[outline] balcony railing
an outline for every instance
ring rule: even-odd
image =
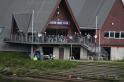
[[[84,36],[84,37],[80,35],[67,36],[61,35],[43,35],[41,36],[33,35],[33,37],[32,39],[32,35],[26,35],[28,36],[20,35],[14,34],[16,35],[13,35],[9,38],[5,38],[4,41],[7,42],[18,43],[33,44],[42,44],[46,43],[51,44],[82,44],[80,45],[85,44],[87,46],[91,46],[94,42],[93,38],[87,39],[88,38]]]
[[[10,43],[29,44],[62,44],[69,45],[71,44],[76,45],[80,45],[85,47],[91,52],[97,53],[96,54],[97,56],[98,52],[99,54],[97,46],[94,41],[94,38],[93,37],[87,38],[86,36],[76,35],[70,36],[56,35],[45,35],[39,36],[33,35],[33,39],[32,36],[32,35],[25,36],[23,35],[19,35],[15,34],[17,35],[13,35],[9,38],[5,38],[4,41]],[[101,56],[108,56],[107,52],[104,50],[104,52],[102,48],[101,51]]]

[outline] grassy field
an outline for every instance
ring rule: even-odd
[[[28,55],[25,54],[27,53],[7,52],[0,52],[0,72],[1,74],[10,75],[16,74],[17,75],[24,75],[32,73],[33,73],[37,74],[35,73],[49,72],[53,72],[65,70],[73,68],[74,68],[79,64],[76,62],[69,61],[55,60],[51,60],[39,61],[41,60],[37,61],[34,61],[30,59]]]
[[[53,76],[56,76],[56,78],[61,77],[66,78],[70,75],[72,75],[76,78],[78,77],[82,78],[103,79],[107,79],[124,80],[124,61],[90,61],[85,60],[75,61],[57,60],[53,60],[35,61],[31,60],[27,53],[11,52],[0,52],[0,74],[4,75],[25,76],[43,76],[41,75],[48,77],[47,75],[51,75],[50,77],[53,78]]]

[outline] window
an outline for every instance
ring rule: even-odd
[[[110,38],[114,38],[115,36],[114,32],[110,32]]]
[[[117,39],[124,39],[124,31],[118,31],[120,32],[113,31],[109,31],[104,33],[104,37],[112,38]]]
[[[58,5],[56,15],[59,16],[60,14],[60,7]]]
[[[120,38],[120,32],[115,32],[115,38]]]
[[[124,32],[121,32],[121,38],[124,38]]]
[[[104,37],[109,37],[109,32],[105,32],[104,35]]]

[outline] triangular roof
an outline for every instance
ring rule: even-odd
[[[50,17],[52,12],[54,12],[56,5],[61,1],[59,0],[41,0],[39,1],[43,1],[40,6],[38,11],[36,10],[34,10],[34,31],[39,32],[40,32],[45,28],[43,27],[47,26],[48,20]],[[31,26],[28,31],[31,32]]]
[[[53,12],[54,12],[57,5],[61,0],[10,0],[3,0],[1,1],[0,2],[0,26],[6,26],[10,28],[11,26],[12,14],[15,13],[28,13],[32,14],[33,9],[34,11],[34,31],[38,31],[38,32],[42,30],[42,28],[46,27],[49,20],[48,20]],[[100,27],[102,26],[110,11],[115,1],[116,0],[64,0],[69,3],[71,9],[74,14],[74,18],[75,17],[77,22],[80,27],[89,27],[94,28],[95,26],[95,17],[97,14],[98,18],[98,27]],[[31,26],[30,24],[28,31],[31,32]],[[38,29],[41,28],[41,30]]]
[[[49,17],[53,11],[55,7],[55,5],[61,0],[10,0],[12,1],[8,0],[3,0],[1,1],[0,2],[0,19],[1,17],[0,24],[2,26],[6,26],[10,28],[11,27],[12,19],[12,14],[18,13],[18,14],[22,13],[20,14],[27,13],[32,14],[33,9],[34,11],[34,31],[38,31],[36,32],[42,31],[38,29],[42,28],[41,29],[45,26],[47,22]],[[30,33],[31,31],[31,24],[28,30]]]
[[[31,21],[31,14],[25,13],[27,14],[22,13],[24,14],[15,14],[13,15],[16,23],[18,27],[19,30],[24,32],[28,32],[27,31],[30,25]]]
[[[116,0],[68,0],[69,3],[76,19],[80,27],[87,28],[95,28],[95,19],[97,15],[98,17],[98,27],[100,27],[104,24],[105,20],[107,17],[115,1]]]
[[[63,1],[65,1],[64,7],[65,5],[68,11],[70,16],[71,16],[72,20],[73,21],[75,25],[77,30],[78,30],[79,33],[80,31],[80,29],[76,20],[70,6],[67,0],[63,0],[59,0],[58,4],[55,6],[54,10],[51,14],[48,20],[47,24],[49,24],[49,22],[51,19],[55,14],[57,9],[61,3]],[[41,31],[45,31],[46,27],[47,29],[47,26],[45,26],[44,30],[43,30]]]
[[[113,7],[110,12],[101,30],[101,35],[100,33],[101,42],[100,40],[101,46],[124,46],[123,32],[124,30],[124,6],[122,2],[122,0],[116,0],[115,5],[114,3]],[[111,35],[111,32],[114,32],[114,36],[113,37],[109,36],[106,37],[105,33],[106,34],[107,33],[108,35],[109,31]],[[119,33],[120,37],[118,35]]]

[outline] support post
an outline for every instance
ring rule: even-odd
[[[33,45],[31,45],[31,52],[30,57],[32,60],[34,56]]]
[[[71,52],[70,55],[71,53],[70,61],[72,58],[72,43],[71,46]]]
[[[98,23],[97,16],[96,17],[96,28],[95,39],[95,53],[98,53],[97,52],[97,48],[96,50],[97,42],[97,27]],[[96,54],[96,55],[97,55],[98,54]],[[95,55],[95,57],[96,57],[96,56]]]
[[[32,16],[32,39],[31,52],[31,57],[30,55],[31,59],[34,57],[34,53],[33,44],[33,33],[34,23],[33,25],[34,21],[34,11],[33,9]]]
[[[100,61],[101,53],[101,48],[100,43],[101,45],[100,38],[100,28],[99,31],[99,59]]]

